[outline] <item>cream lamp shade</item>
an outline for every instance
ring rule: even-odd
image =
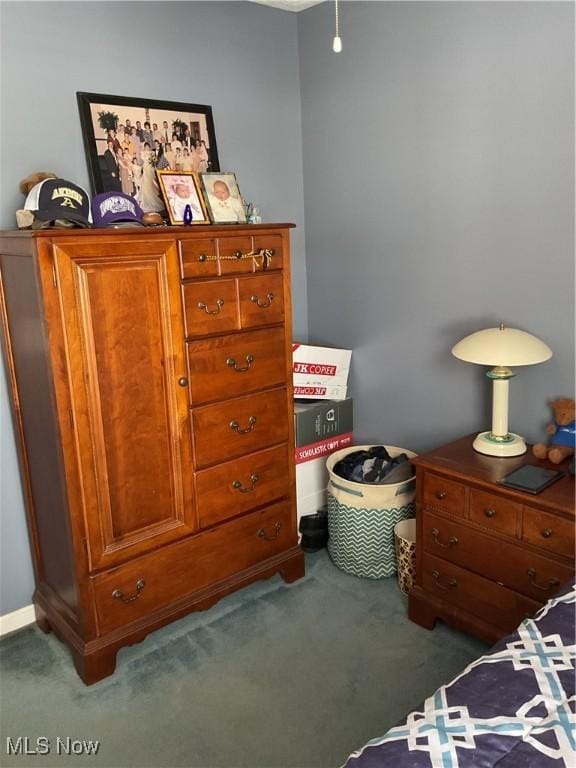
[[[485,374],[493,381],[492,431],[478,434],[473,444],[474,449],[481,453],[500,457],[517,456],[526,452],[526,444],[521,436],[508,432],[508,413],[509,381],[515,374],[511,371],[510,367],[538,364],[552,358],[552,352],[546,344],[536,337],[524,331],[512,328],[507,328],[502,324],[497,328],[489,328],[474,333],[464,338],[452,348],[452,354],[457,358],[467,362],[494,367]]]

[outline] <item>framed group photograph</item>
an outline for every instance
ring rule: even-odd
[[[218,155],[211,106],[79,92],[77,99],[91,185],[93,194],[110,191],[120,191],[135,198],[145,212],[162,212],[165,207],[165,200],[160,189],[156,171],[171,171],[178,174],[202,173],[219,171]]]
[[[207,172],[199,173],[211,221],[216,224],[237,223],[246,223],[247,219],[245,209],[236,178],[235,174],[230,172]]]
[[[186,206],[190,206],[192,217],[192,224],[206,224],[210,223],[195,172],[176,172],[168,169],[166,170],[157,170],[157,174],[160,190],[172,225],[180,225],[184,223]]]

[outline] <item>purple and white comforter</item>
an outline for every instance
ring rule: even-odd
[[[550,601],[531,619],[525,620],[515,632],[497,643],[489,653],[471,664],[454,680],[438,689],[424,704],[421,710],[410,713],[404,722],[355,752],[348,759],[345,768],[497,768],[576,768],[575,624],[576,586],[571,586]]]

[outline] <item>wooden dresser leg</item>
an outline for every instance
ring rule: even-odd
[[[52,632],[52,627],[44,611],[36,604],[34,604],[34,607],[36,623],[39,628],[43,633],[47,634]]]
[[[409,595],[408,614],[410,620],[426,629],[430,630],[434,629],[437,618],[437,612],[434,608],[430,607],[428,603],[420,598],[411,591]]]
[[[284,581],[287,583],[291,583],[301,578],[305,575],[305,563],[303,553],[299,552],[296,556],[292,558],[283,565],[280,572]]]
[[[75,649],[71,649],[75,667],[80,677],[86,685],[91,685],[113,674],[116,667],[116,662],[117,648],[100,651],[89,655],[85,655]]]

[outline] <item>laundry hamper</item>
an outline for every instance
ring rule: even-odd
[[[338,568],[355,576],[377,579],[393,576],[396,571],[394,528],[399,521],[415,516],[415,476],[400,483],[382,484],[359,483],[343,479],[334,473],[333,468],[339,460],[356,451],[367,450],[374,446],[354,446],[345,448],[330,455],[327,461],[327,469],[330,477],[327,492],[329,541],[328,548],[331,559]],[[394,446],[384,446],[392,458],[404,452],[410,459],[417,455],[413,452]]]

